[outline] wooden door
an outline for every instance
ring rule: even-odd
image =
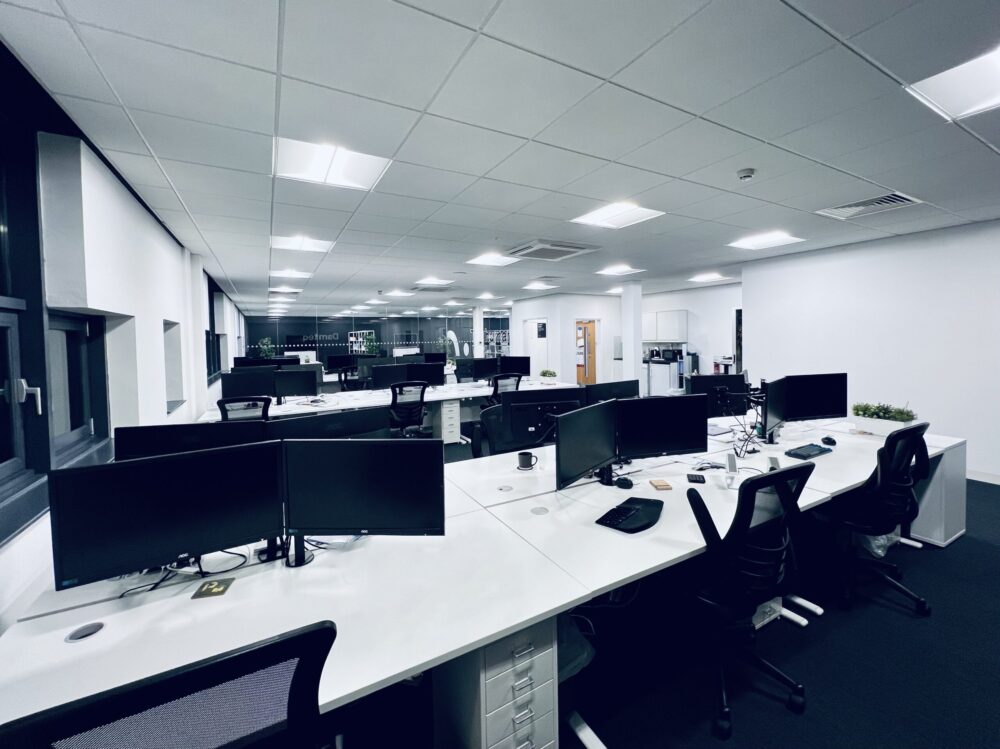
[[[577,384],[583,385],[588,384],[596,384],[596,320],[577,320],[576,325],[576,342]]]

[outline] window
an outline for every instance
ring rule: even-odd
[[[210,385],[221,377],[222,366],[221,357],[221,340],[223,336],[216,334],[216,293],[222,292],[220,288],[210,276],[206,274],[207,288],[207,302],[208,328],[205,333],[207,380]]]

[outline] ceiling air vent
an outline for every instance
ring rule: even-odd
[[[922,201],[901,193],[896,192],[862,201],[815,211],[817,214],[843,220],[850,219],[904,207],[921,203]]]
[[[583,254],[595,251],[599,247],[592,245],[555,240],[536,239],[507,251],[508,255],[522,259],[546,260],[552,262],[560,261]]]

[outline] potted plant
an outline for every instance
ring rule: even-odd
[[[852,406],[853,420],[857,431],[862,431],[881,436],[886,436],[896,430],[912,424],[916,421],[917,417],[913,411],[907,407],[899,407],[881,403],[876,404],[864,403],[857,403]]]
[[[269,359],[274,357],[275,350],[270,337],[264,337],[259,340],[257,344],[259,350],[259,354],[261,358]]]
[[[540,376],[544,384],[545,383],[555,383],[557,375],[555,371],[550,369],[544,369],[540,372]]]

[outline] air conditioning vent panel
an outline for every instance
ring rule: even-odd
[[[912,205],[920,204],[922,201],[899,192],[895,192],[866,200],[825,209],[815,210],[817,214],[841,220],[845,220],[901,208]]]
[[[545,260],[551,262],[556,262],[597,250],[598,246],[557,240],[536,239],[518,246],[508,251],[507,255],[521,259]]]

